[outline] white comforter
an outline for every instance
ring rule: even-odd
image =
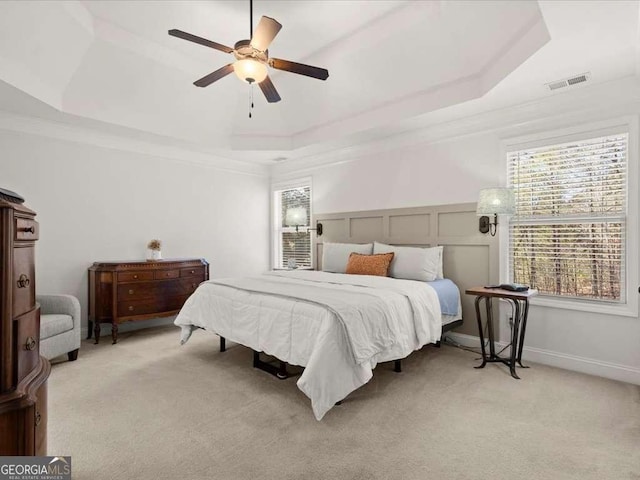
[[[441,315],[439,302],[435,290],[424,282],[369,276],[356,276],[313,271],[270,272],[259,277],[213,280],[203,283],[187,301],[175,321],[182,329],[182,343],[186,342],[195,326],[214,332],[232,341],[274,356],[288,363],[306,367],[296,385],[311,399],[314,416],[319,420],[340,400],[370,380],[373,368],[380,362],[403,358],[424,345],[439,340],[441,333]]]

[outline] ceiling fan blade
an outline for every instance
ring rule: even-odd
[[[205,87],[218,80],[233,72],[234,70],[233,64],[229,64],[217,70],[194,82],[194,85],[201,87]]]
[[[252,36],[250,44],[256,49],[265,52],[282,27],[282,25],[274,19],[266,16],[262,16]]]
[[[191,34],[177,29],[173,29],[168,31],[169,35],[173,36],[189,41],[205,46],[222,51],[226,53],[232,53],[233,49],[224,45]]]
[[[269,103],[273,103],[277,102],[281,100],[281,98],[271,80],[268,75],[263,81],[259,83],[260,88],[265,96]]]
[[[271,58],[269,61],[269,65],[273,68],[298,74],[322,80],[326,80],[328,78],[329,74],[328,70],[321,68],[275,58]]]

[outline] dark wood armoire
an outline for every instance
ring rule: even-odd
[[[40,309],[35,300],[35,243],[39,235],[38,224],[35,220],[35,213],[21,203],[22,199],[18,196],[7,195],[5,191],[0,191],[0,456],[29,455],[46,455],[47,431],[47,381],[50,371],[50,363],[39,354]]]

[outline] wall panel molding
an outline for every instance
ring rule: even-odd
[[[478,220],[475,203],[458,204],[322,214],[314,215],[313,222],[323,223],[323,236],[315,238],[316,258],[316,268],[321,268],[322,256],[323,242],[351,243],[367,243],[377,241],[394,245],[434,247],[440,245],[444,246],[444,276],[454,281],[461,291],[464,324],[457,331],[473,335],[477,335],[477,327],[473,302],[475,298],[464,294],[465,288],[497,282],[499,274],[497,237],[481,234],[478,230]]]

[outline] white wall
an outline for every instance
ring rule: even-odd
[[[502,180],[498,174],[500,159],[496,153],[497,137],[490,135],[469,137],[464,141],[417,145],[379,154],[371,155],[331,167],[315,170],[312,175],[314,212],[324,213],[459,203],[476,201],[479,189],[489,186],[497,186]]]
[[[87,316],[87,269],[94,261],[139,260],[146,258],[146,243],[153,238],[162,239],[164,258],[203,257],[209,261],[211,278],[259,273],[268,268],[269,242],[269,185],[267,176],[228,172],[175,160],[21,133],[0,131],[0,186],[17,192],[26,199],[25,204],[36,211],[40,227],[40,238],[36,247],[37,291],[43,293],[68,293],[78,297],[82,305],[84,328]]]
[[[478,133],[436,142],[419,144],[350,158],[340,157],[336,163],[317,167],[305,167],[304,173],[312,176],[314,196],[313,212],[324,213],[433,205],[477,201],[478,191],[482,188],[505,184],[506,170],[502,149],[503,140],[510,137],[607,118],[608,113],[600,112],[589,116],[577,114],[568,121],[567,117],[538,122],[535,128],[527,125],[509,126],[487,133]],[[537,306],[533,306],[530,311],[525,344],[525,357],[531,360],[640,384],[640,320],[636,318]],[[297,173],[284,168],[273,177],[274,182]],[[509,328],[504,317],[501,326],[501,340],[507,344]],[[638,161],[636,152],[629,161]],[[627,267],[638,270],[638,264]],[[630,293],[636,295],[635,284]],[[475,322],[475,317],[465,320]],[[478,339],[466,339],[474,343]]]

